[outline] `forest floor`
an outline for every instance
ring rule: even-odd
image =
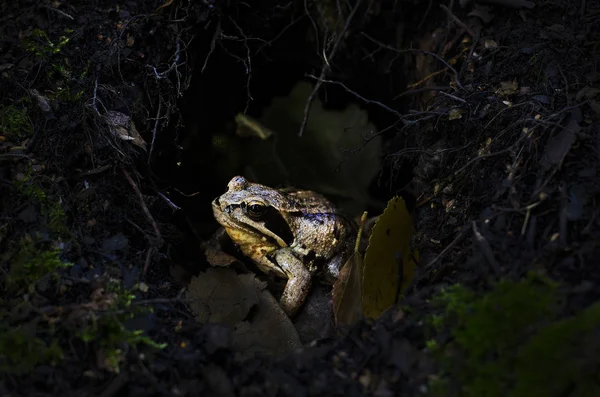
[[[0,4],[0,393],[4,396],[237,396],[414,396],[418,395],[493,396],[600,396],[600,274],[596,261],[600,254],[600,71],[600,2],[591,0],[399,1],[302,2],[134,1],[21,1]],[[220,324],[198,322],[183,295],[190,276],[207,264],[200,247],[217,228],[209,202],[224,191],[228,180],[248,169],[248,152],[236,142],[234,116],[242,112],[258,119],[273,97],[285,95],[301,80],[319,84],[316,99],[329,111],[357,104],[380,132],[363,138],[366,147],[381,154],[378,169],[363,167],[377,177],[359,175],[344,182],[366,188],[353,203],[375,214],[395,194],[404,197],[414,218],[413,248],[420,251],[418,270],[402,302],[376,320],[363,320],[340,334],[280,355],[239,356],[231,342],[231,330]],[[297,154],[310,159],[311,150]]]

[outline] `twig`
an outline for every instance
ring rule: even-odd
[[[263,48],[267,46],[271,46],[274,42],[281,38],[288,29],[300,21],[303,17],[304,16],[301,16],[293,20],[276,35],[272,39],[267,42],[262,44],[255,52],[255,55],[259,54],[262,50]]]
[[[308,0],[304,0],[303,4],[305,13],[308,17],[312,25],[315,35],[315,42],[317,46],[317,54],[320,54],[319,43],[319,34],[317,26],[314,20],[309,11],[308,6]]]
[[[440,91],[448,89],[452,88],[451,87],[445,86],[432,86],[430,87],[426,87],[414,89],[410,89],[403,92],[397,95],[393,98],[391,99],[395,100],[403,96],[408,95],[413,95],[421,92],[432,91]]]
[[[461,98],[455,96],[451,94],[447,93],[443,91],[440,91],[440,95],[441,94],[445,96],[449,97],[458,101],[466,104],[467,102],[467,101]]]
[[[188,198],[196,196],[200,194],[201,192],[190,193],[190,194],[182,192],[182,191],[176,188],[173,188],[173,190],[174,190],[183,196]]]
[[[252,74],[252,65],[250,52],[250,48],[247,43],[251,38],[247,37],[239,25],[230,17],[230,20],[235,27],[244,39],[243,41],[246,48],[246,60],[242,61],[246,69],[247,78],[246,85],[247,96],[246,100],[246,104],[243,114],[247,113],[249,106],[251,100],[253,100],[251,93],[250,86]],[[263,42],[265,40],[259,39]]]
[[[489,244],[483,235],[479,231],[475,221],[472,222],[472,227],[475,239],[481,250],[483,251],[484,255],[491,266],[496,275],[501,274],[501,269],[499,264],[495,258]]]
[[[101,173],[111,168],[111,167],[110,163],[109,165],[105,165],[94,169],[88,170],[87,170],[76,175],[75,178],[81,178]]]
[[[325,58],[322,66],[320,75],[314,88],[307,100],[304,111],[304,116],[299,131],[298,136],[302,136],[307,124],[309,111],[312,104],[321,86],[329,68],[328,64],[332,61],[345,35],[349,28],[351,22],[358,9],[362,2],[362,0],[356,0],[356,2],[346,21],[344,27],[336,39],[332,49],[326,58]]]
[[[144,200],[141,192],[127,171],[123,168],[121,168],[122,172],[132,187],[137,196],[143,211],[154,229],[155,235],[159,243],[162,243],[162,237],[159,229]]]
[[[146,275],[148,269],[151,262],[152,255],[154,254],[154,247],[150,247],[147,252],[145,263],[144,265],[142,274],[145,275]]]
[[[493,122],[497,117],[505,111],[511,110],[521,106],[529,105],[534,106],[533,102],[529,101],[525,101],[527,102],[522,102],[515,105],[509,106],[506,107],[497,112],[492,118],[483,128],[483,130],[487,129]]]
[[[436,58],[442,63],[453,73],[455,78],[455,82],[459,88],[464,89],[464,88],[460,82],[458,72],[446,61],[438,55],[429,51],[422,50],[418,49],[398,49],[389,45],[383,43],[371,37],[362,31],[361,33],[364,37],[376,44],[382,47],[400,54],[409,52],[422,53]]]
[[[180,38],[179,35],[176,39],[176,48],[175,57],[173,61],[167,70],[159,73],[155,66],[147,65],[146,66],[154,71],[155,77],[158,79],[162,79],[167,78],[166,74],[169,74],[172,70],[176,70],[179,66],[183,66],[185,63],[185,61],[179,64],[178,64],[180,56],[181,47],[180,42]]]
[[[364,97],[349,88],[343,83],[339,81],[319,79],[319,78],[311,74],[306,75],[306,77],[309,77],[318,81],[318,82],[338,85],[342,87],[347,92],[353,95],[365,103],[370,104],[375,104],[380,107],[389,112],[401,118],[403,115],[397,111],[394,110],[379,101],[375,100],[371,100]]]
[[[476,162],[483,159],[492,157],[504,154],[510,152],[510,150],[528,136],[527,134],[523,134],[520,138],[507,148],[504,149],[497,152],[490,153],[478,156],[472,159],[459,169],[452,174],[455,176],[459,174],[471,165]]]
[[[468,26],[452,13],[450,9],[446,6],[442,4],[439,6],[446,12],[451,19],[468,33],[476,40],[476,36],[474,32]]]
[[[94,92],[93,97],[92,106],[96,113],[100,116],[96,103],[97,99],[98,80],[96,77],[94,87]]]
[[[414,83],[407,85],[407,89],[412,89],[421,85],[425,83],[435,77],[445,72],[447,70],[445,69],[440,69],[424,77],[420,80]]]
[[[155,123],[153,130],[153,135],[152,137],[151,144],[148,156],[148,162],[147,160],[148,165],[150,164],[153,152],[156,137],[157,133],[158,125],[159,122],[162,105],[162,97],[159,97],[159,104],[157,113]]]
[[[165,200],[170,207],[175,210],[179,210],[182,209],[175,204],[163,194],[159,192],[157,192],[158,195]]]
[[[65,12],[53,7],[46,5],[45,5],[42,7],[55,12],[62,16],[63,16],[71,20],[75,20],[74,19],[72,16]]]
[[[469,229],[467,226],[463,226],[462,230],[460,232],[454,240],[449,244],[432,260],[427,264],[425,268],[430,268],[436,263],[440,260],[452,249],[466,236]]]
[[[210,44],[210,48],[209,52],[206,57],[200,73],[203,74],[207,66],[209,60],[215,49],[216,45],[217,37],[221,34],[220,19],[217,23],[216,29]]]
[[[432,6],[432,0],[430,0],[426,10],[422,17],[417,29],[419,32],[421,28],[424,22],[425,22],[430,11]]]
[[[527,206],[526,209],[526,214],[524,222],[522,226],[521,233],[522,236],[525,235],[526,230],[528,225],[531,214],[531,210],[541,204],[544,200],[541,200],[537,202]]]

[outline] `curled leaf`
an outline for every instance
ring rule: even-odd
[[[359,319],[362,311],[362,281],[364,264],[360,253],[354,252],[353,254],[341,269],[339,278],[333,288],[332,297],[334,305],[334,315],[337,326],[344,326],[353,324]]]
[[[332,296],[334,311],[334,317],[337,326],[347,326],[356,322],[360,317],[362,312],[363,274],[364,265],[362,256],[358,250],[358,246],[366,218],[368,213],[364,212],[361,221],[361,226],[358,234],[356,247],[354,252],[341,269],[339,277],[333,287]]]

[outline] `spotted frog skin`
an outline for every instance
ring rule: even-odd
[[[324,282],[332,283],[337,279],[340,269],[352,251],[352,241],[356,235],[356,228],[352,221],[340,214],[326,198],[312,191],[292,189],[275,189],[247,181],[244,177],[236,176],[228,184],[228,191],[212,201],[212,208],[216,219],[245,256],[251,259],[262,272],[274,274],[288,280],[280,301],[281,306],[288,316],[292,317],[304,303],[315,275],[320,275]]]

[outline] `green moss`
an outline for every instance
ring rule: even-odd
[[[600,396],[600,301],[574,316],[547,326],[531,339],[531,341],[520,350],[515,371],[518,375],[516,385],[510,397],[528,397],[533,395],[548,396]]]
[[[33,127],[28,115],[26,107],[19,107],[15,105],[10,105],[0,109],[0,135],[4,135],[8,139],[12,141],[21,141],[31,136],[33,132]]]
[[[20,326],[8,328],[4,327],[0,327],[0,372],[8,374],[20,375],[30,372],[38,365],[48,363],[55,364],[63,359],[63,353],[56,340],[48,344],[36,336],[35,323],[28,326]]]
[[[27,173],[22,180],[15,180],[13,184],[17,190],[17,192],[22,198],[31,202],[36,202],[41,205],[46,205],[48,200],[45,191],[37,184],[33,180],[31,174],[31,169],[29,169]]]
[[[5,287],[16,290],[33,286],[39,280],[47,275],[56,278],[58,270],[73,265],[59,259],[61,251],[55,244],[39,241],[38,232],[31,232],[18,239],[13,239],[9,245],[7,250],[0,255],[0,259],[9,265],[7,271],[4,275]],[[37,184],[29,171],[24,178],[13,183],[16,189],[17,206],[24,204],[33,205],[38,212],[40,220],[39,224],[45,226],[44,230],[48,231],[51,237],[57,239],[57,244],[64,237],[69,236],[66,220],[66,216],[59,201],[51,198],[41,186]]]
[[[60,201],[51,199],[46,193],[42,186],[37,183],[31,175],[31,169],[22,180],[13,182],[14,185],[21,199],[26,201],[36,206],[44,220],[46,225],[54,237],[60,238],[71,237],[66,224],[66,217]]]
[[[136,296],[127,291],[120,291],[119,283],[113,282],[107,286],[105,294],[113,294],[114,299],[112,303],[111,308],[100,313],[91,313],[91,320],[89,324],[77,331],[77,335],[85,342],[97,344],[103,354],[105,367],[110,371],[119,373],[120,365],[124,360],[123,352],[129,347],[137,347],[144,345],[159,349],[165,348],[166,344],[158,344],[140,330],[133,330],[126,327],[125,322],[137,316],[149,312],[150,308],[131,305]]]
[[[49,275],[54,278],[58,277],[57,270],[72,266],[72,264],[67,262],[62,262],[59,257],[61,251],[57,248],[52,248],[48,249],[38,248],[31,237],[27,236],[20,241],[19,246],[12,250],[8,250],[13,253],[7,257],[10,266],[6,280],[6,287],[25,287],[33,284],[45,276]]]
[[[58,53],[68,44],[70,40],[68,36],[60,36],[57,40],[53,41],[48,37],[47,33],[39,29],[34,29],[30,36],[24,40],[22,44],[26,51],[43,60],[45,60],[51,56]],[[66,33],[72,33],[72,31],[66,31]]]
[[[591,389],[599,396],[600,340],[600,306],[594,305],[572,318],[558,320],[561,297],[555,284],[539,276],[532,275],[519,282],[501,281],[488,293],[480,295],[461,286],[454,286],[445,291],[434,303],[445,308],[443,315],[431,318],[430,323],[438,333],[449,332],[452,337],[450,343],[438,344],[431,341],[427,344],[437,358],[441,368],[440,377],[431,382],[431,393],[438,396],[452,395],[473,397],[586,396]]]

